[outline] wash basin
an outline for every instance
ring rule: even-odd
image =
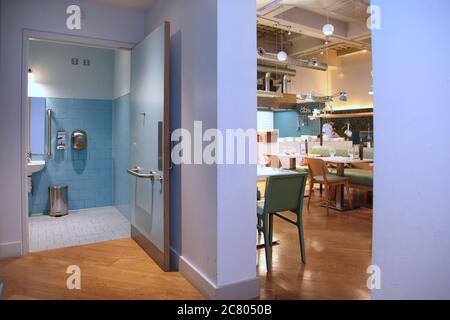
[[[27,175],[29,176],[42,170],[45,166],[45,161],[43,160],[39,160],[35,161],[32,161],[28,162],[27,171]]]

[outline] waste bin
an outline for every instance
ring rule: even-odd
[[[58,217],[64,216],[68,214],[68,185],[56,185],[49,187],[49,199],[50,205],[49,212],[49,216]]]

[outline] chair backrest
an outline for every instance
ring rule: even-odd
[[[310,149],[312,150],[309,150],[309,153],[312,154],[317,155],[321,157],[329,157],[330,155],[329,149],[326,147],[321,146],[317,146]]]
[[[268,177],[265,195],[265,212],[269,213],[273,213],[287,211],[293,211],[300,214],[302,209],[307,175],[306,173],[297,173],[299,174],[272,176]]]
[[[347,157],[349,156],[348,151],[347,149],[336,149],[336,156],[339,157]]]
[[[281,168],[282,166],[281,160],[280,160],[278,156],[270,155],[268,156],[269,160],[269,164],[268,162],[267,167],[277,168]]]
[[[364,148],[363,151],[363,158],[366,159],[372,159],[373,161],[374,157],[374,148]]]
[[[321,159],[311,158],[307,158],[308,165],[310,174],[313,177],[320,176],[324,177],[324,178],[326,182],[326,176],[328,172],[328,169],[325,162]]]

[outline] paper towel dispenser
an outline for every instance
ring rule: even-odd
[[[72,149],[77,150],[84,150],[87,146],[87,133],[84,131],[80,130],[76,130],[72,133],[71,138]]]

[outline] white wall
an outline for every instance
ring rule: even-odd
[[[335,51],[330,50],[330,56],[329,71],[327,72],[304,68],[299,67],[295,67],[297,74],[295,77],[290,77],[291,81],[288,87],[288,92],[297,94],[300,93],[304,94],[311,92],[321,95],[327,95],[336,94],[337,92],[344,91],[348,93],[348,102],[341,102],[336,98],[333,105],[337,108],[342,107],[360,107],[362,108],[373,107],[373,97],[368,94],[370,88],[372,84],[372,78],[371,74],[372,68],[372,57],[370,52],[353,54],[340,57],[336,56]],[[313,56],[326,64],[326,57],[318,54]]]
[[[335,107],[360,107],[362,108],[373,107],[373,96],[368,94],[372,84],[372,56],[370,52],[364,53],[361,52],[336,58],[339,61],[337,66],[331,69],[332,94],[342,91],[348,92],[348,102],[340,102],[339,99],[335,99]]]
[[[131,51],[127,50],[115,50],[114,55],[114,80],[113,99],[116,99],[129,93],[130,93],[131,65]]]
[[[288,92],[295,94],[306,94],[310,92],[319,95],[323,95],[330,94],[327,92],[331,92],[331,81],[329,85],[330,90],[328,90],[327,83],[328,72],[320,71],[306,68],[298,67],[294,67],[297,72],[296,77],[290,77],[291,82],[288,85]]]
[[[416,1],[399,0],[374,0],[374,4],[380,6],[382,15],[382,28],[373,32],[375,99],[375,139],[377,143],[377,151],[375,155],[375,190],[373,244],[373,263],[381,268],[382,290],[372,290],[373,299],[450,299],[450,210],[448,182],[450,178],[450,168],[448,162],[450,146],[448,135],[448,121],[450,114],[448,103],[450,61],[448,57],[450,43],[441,39],[450,35],[450,26],[447,15],[450,10],[450,2],[446,0]],[[407,54],[402,54],[405,50],[407,44]]]
[[[34,83],[29,83],[28,96],[33,97],[60,98],[83,99],[101,99],[108,100],[112,99],[113,92],[114,56],[114,51],[110,49],[103,49],[83,46],[41,41],[30,41],[29,46],[29,66],[32,70],[35,79]],[[72,57],[79,59],[79,65],[73,65],[71,61]],[[90,66],[83,66],[83,59],[90,59]]]
[[[228,129],[256,130],[257,124],[257,104],[254,90],[257,85],[256,77],[257,71],[254,50],[256,46],[256,4],[254,0],[219,0],[217,9],[218,15],[218,85],[217,89],[218,95],[217,111],[218,129],[224,132]],[[259,283],[256,279],[255,256],[256,239],[255,234],[255,195],[256,165],[219,165],[217,181],[217,213],[218,217],[217,226],[217,246],[218,276],[217,283],[219,287],[239,282],[247,282],[247,292],[242,292],[234,297],[252,297],[259,296]],[[239,54],[236,54],[236,37],[238,33],[240,43],[246,43],[239,50]],[[249,138],[256,140],[256,134]],[[247,150],[251,154],[257,150]],[[239,69],[232,68],[239,65]]]
[[[0,212],[0,257],[21,255],[22,246],[22,225],[21,221],[22,199],[26,200],[26,193],[22,191],[22,186],[26,181],[25,173],[25,163],[21,144],[26,145],[26,137],[22,133],[21,108],[22,80],[22,74],[27,72],[22,67],[22,55],[27,54],[22,51],[23,29],[43,31],[76,36],[83,36],[98,40],[107,40],[132,43],[140,41],[143,37],[144,23],[144,14],[140,12],[127,10],[120,8],[83,1],[77,1],[85,12],[85,18],[82,22],[82,30],[66,30],[66,8],[73,1],[49,0],[1,0],[0,5],[1,18],[0,71],[0,136],[9,137],[3,141],[3,150],[9,151],[0,153]]]
[[[203,121],[203,129],[233,127],[256,128],[256,107],[255,86],[256,62],[254,55],[256,40],[254,0],[227,1],[195,0],[188,1],[172,0],[159,0],[148,10],[146,31],[150,32],[166,20],[171,23],[171,124],[173,129],[182,127],[192,131],[194,120]],[[174,168],[171,177],[171,242],[174,256],[179,256],[180,271],[209,298],[225,297],[228,285],[244,283],[244,290],[237,292],[232,290],[233,297],[252,297],[259,293],[255,271],[255,170],[250,166],[223,168],[207,165],[185,165]],[[242,53],[237,57],[229,51],[234,49],[235,38],[231,36],[240,26],[242,37],[249,45],[242,48]],[[232,63],[240,63],[242,73],[235,73],[232,80],[230,75]],[[231,102],[226,95],[231,85],[239,88]],[[235,117],[237,108],[242,115],[239,120]],[[234,11],[238,5],[240,11]]]

